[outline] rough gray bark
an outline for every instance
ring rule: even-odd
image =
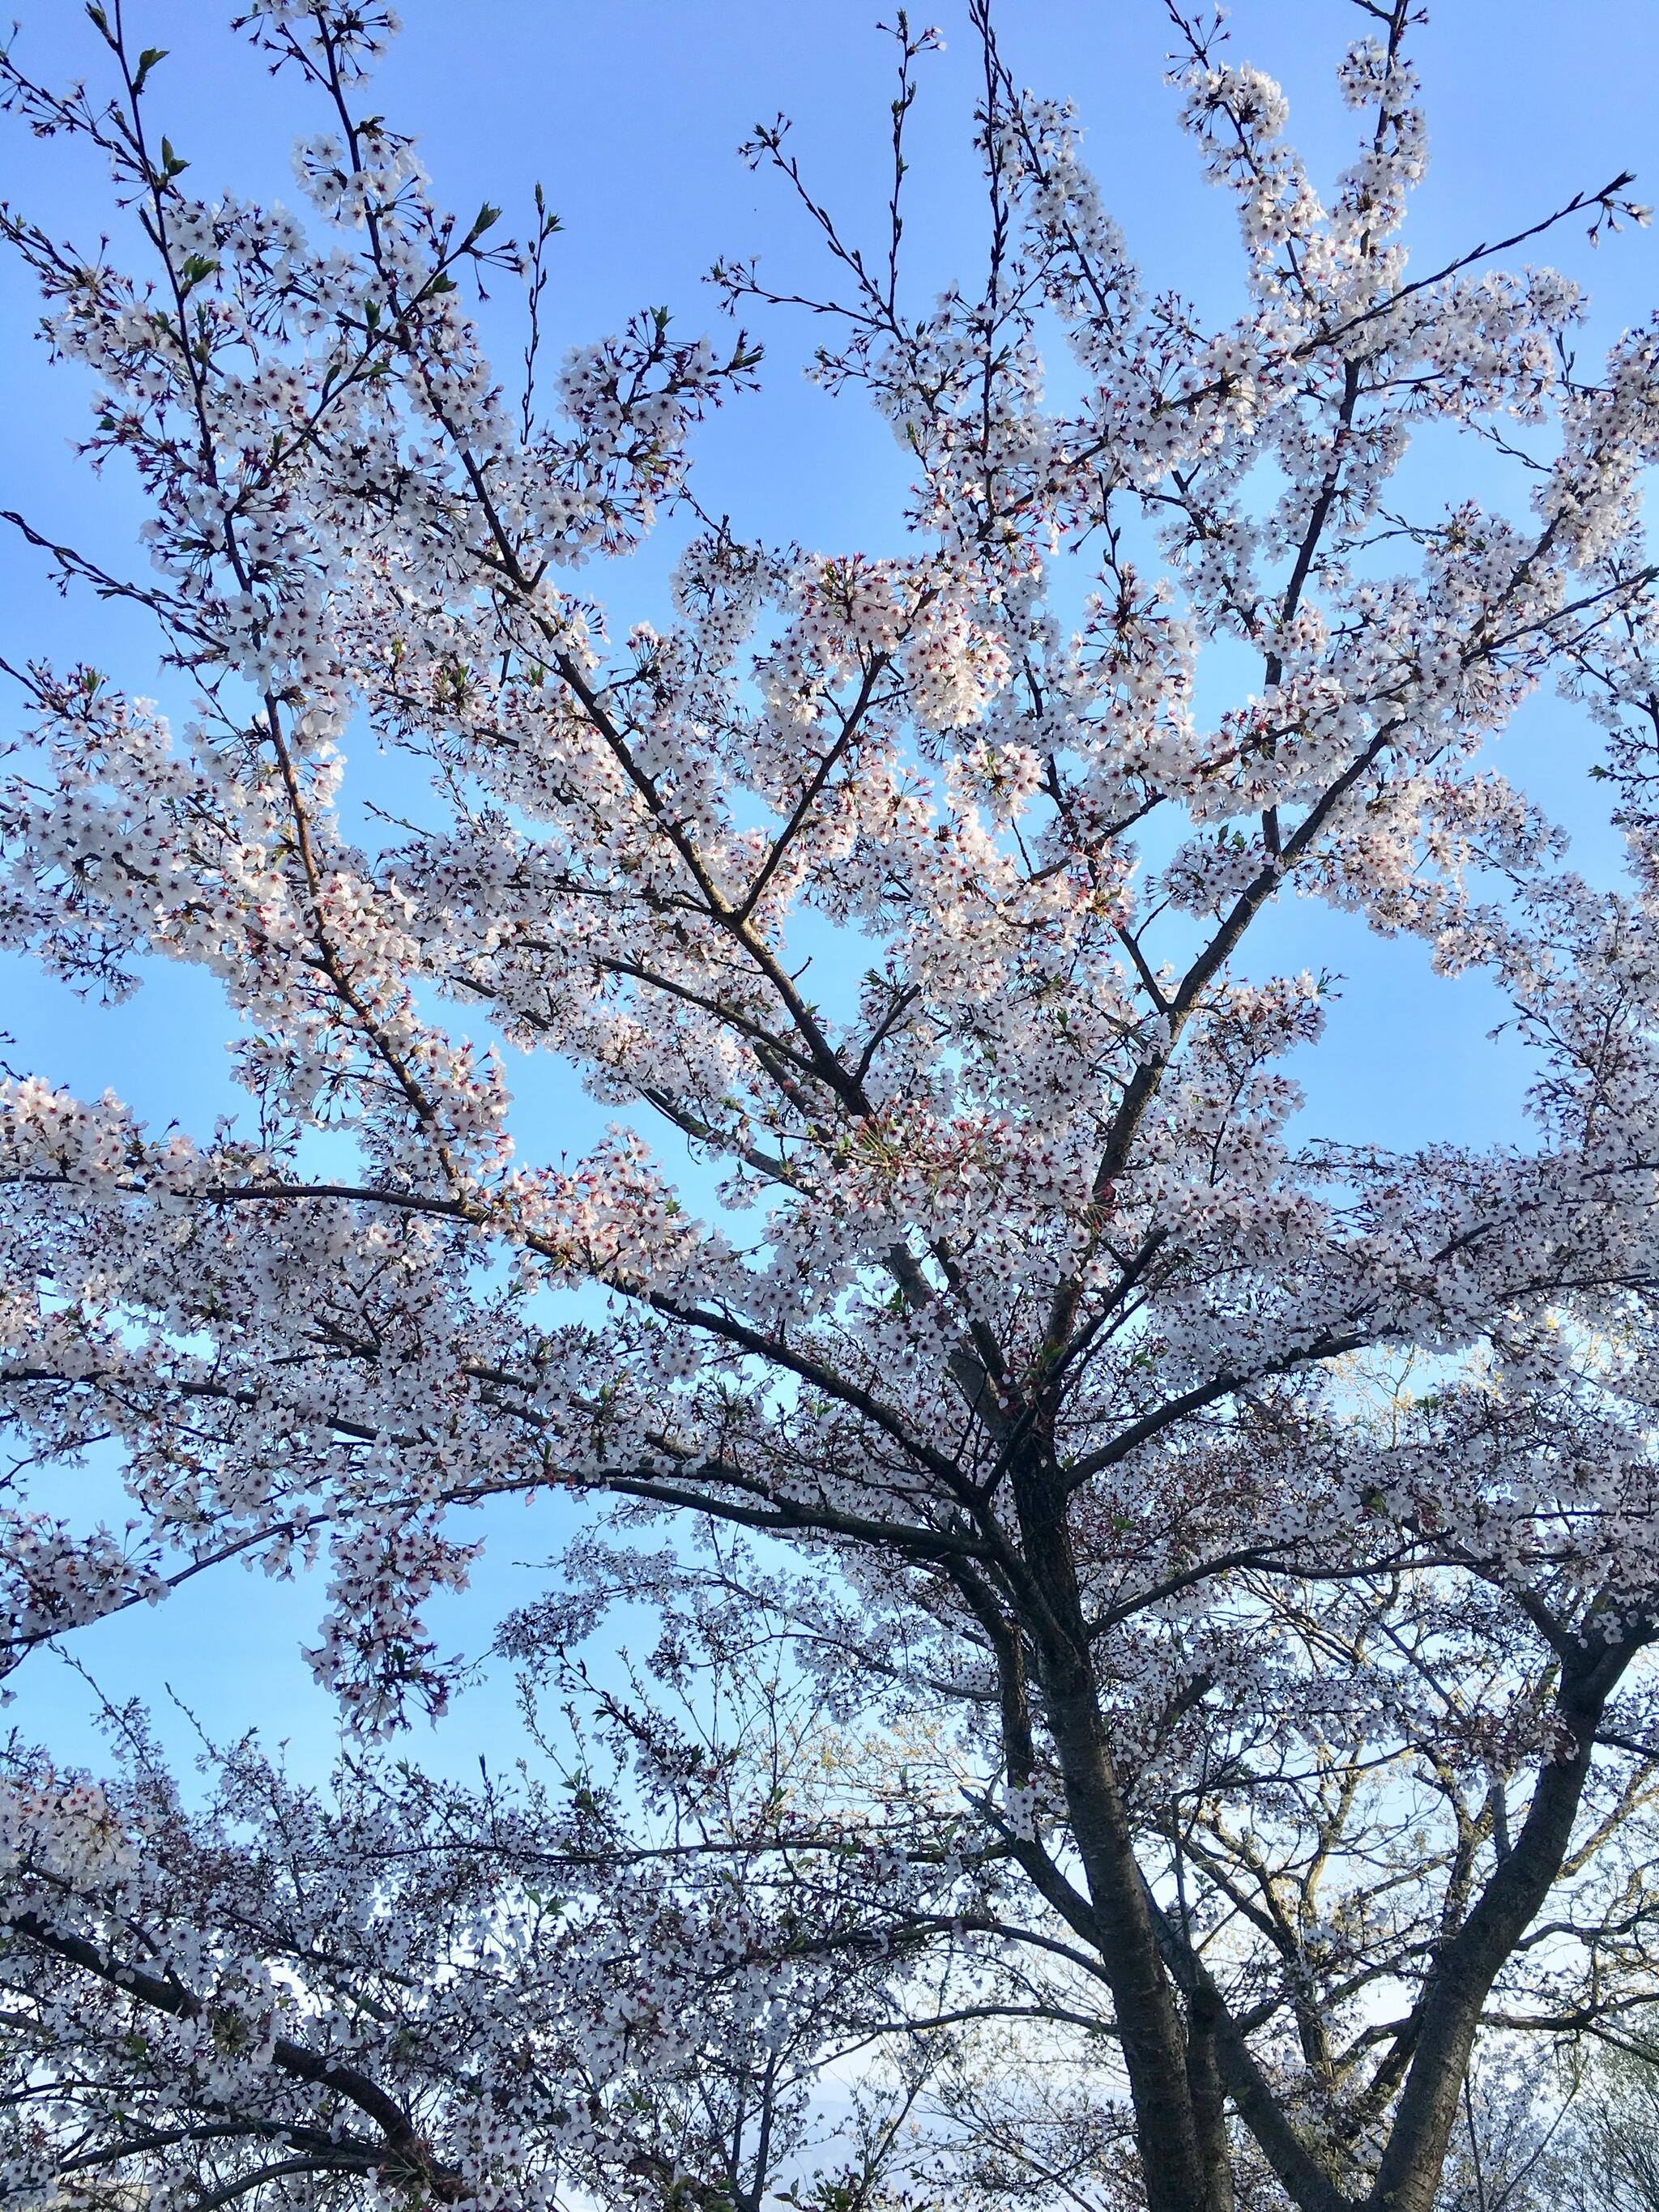
[[[1150,1906],[1101,1713],[1066,1519],[1065,1492],[1055,1469],[1039,1467],[1017,1479],[1015,1492],[1026,1557],[1042,1614],[1036,1638],[1042,1690],[1075,1840],[1093,1910],[1096,1942],[1115,2008],[1123,2058],[1130,2082],[1148,2212],[1207,2212],[1216,2203],[1200,2143],[1200,2130],[1188,2078],[1186,2039],[1174,1990],[1162,1964]]]

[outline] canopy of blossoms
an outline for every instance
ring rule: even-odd
[[[71,2154],[154,2185],[168,2129],[221,2128],[232,2192],[367,2178],[391,2202],[551,2203],[562,2189],[761,2191],[662,2141],[623,2033],[817,2051],[908,2002],[932,1940],[982,2008],[1005,1974],[1063,1954],[1124,2116],[1101,2172],[1154,2212],[1288,2201],[1428,2212],[1473,2049],[1503,2019],[1614,2018],[1640,1979],[1643,1821],[1659,1765],[1638,1657],[1658,1628],[1659,619],[1641,472],[1659,453],[1659,329],[1587,368],[1575,287],[1517,251],[1563,218],[1621,222],[1625,177],[1447,268],[1409,273],[1400,231],[1425,158],[1401,0],[1340,67],[1359,151],[1322,198],[1285,136],[1285,103],[1199,18],[1173,15],[1183,117],[1202,161],[1238,206],[1246,297],[1232,324],[1144,287],[1084,165],[1070,109],[1018,88],[982,5],[976,134],[990,198],[984,283],[913,307],[900,277],[904,121],[933,34],[900,23],[890,252],[848,243],[814,195],[781,125],[749,149],[822,234],[839,289],[817,307],[821,374],[890,423],[914,471],[901,559],[752,543],[708,523],[687,485],[697,421],[751,382],[750,339],[684,340],[664,313],[563,359],[538,360],[550,222],[523,250],[446,216],[366,81],[393,20],[378,2],[263,0],[243,20],[320,125],[298,143],[305,216],[191,192],[118,9],[92,8],[106,90],[55,92],[0,60],[21,123],[107,161],[151,254],[135,276],[8,211],[54,348],[97,387],[88,453],[134,471],[149,501],[149,574],[131,581],[32,532],[70,585],[152,611],[181,715],[122,690],[92,662],[22,672],[30,711],[0,782],[0,932],[70,984],[118,995],[167,957],[222,988],[246,1114],[215,1131],[147,1127],[33,1077],[0,1088],[0,1360],[9,1420],[25,1442],[3,1506],[4,1638],[10,1655],[164,1595],[210,1565],[325,1564],[326,1615],[309,1660],[358,1737],[443,1705],[429,1599],[465,1580],[470,1508],[508,1492],[611,1500],[623,1519],[757,1533],[724,1575],[739,1617],[787,1551],[770,1594],[833,1723],[863,1699],[939,1717],[932,1765],[907,1769],[900,1845],[850,1843],[847,1803],[796,1852],[794,1887],[641,1892],[623,1831],[556,1927],[478,1839],[400,1869],[434,1814],[414,1786],[350,1784],[337,1820],[247,1759],[226,1810],[188,1816],[146,1751],[114,1795],[23,1760],[5,1818],[24,2069],[94,2082]],[[1507,994],[1536,1064],[1530,1144],[1400,1152],[1309,1135],[1286,1058],[1317,1043],[1331,985],[1253,957],[1260,916],[1293,900],[1419,939]],[[1600,726],[1601,784],[1627,839],[1616,889],[1574,874],[1558,829],[1491,764],[1516,708],[1541,684]],[[516,1127],[493,1040],[574,1062],[619,1117],[586,1157]],[[693,516],[659,628],[613,625],[588,595],[592,562]],[[1486,441],[1514,471],[1504,507],[1419,499],[1404,456],[1420,425]],[[480,269],[524,270],[535,311],[522,391],[497,378],[465,306]],[[703,1619],[720,1579],[624,1543],[594,1584]],[[378,746],[418,764],[423,808],[366,844],[348,832]],[[113,1439],[131,1517],[94,1530],[54,1493],[60,1468]],[[813,1852],[875,1854],[809,1936]],[[574,1630],[526,1616],[507,1638],[537,1664],[568,1668]],[[73,2160],[49,2128],[13,2164],[44,2203]],[[781,301],[757,269],[716,276],[744,313]],[[721,1179],[700,1219],[677,1184],[688,1152]],[[1068,349],[1063,405],[1045,398],[1040,343]]]

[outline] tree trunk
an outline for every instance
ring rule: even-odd
[[[1561,1869],[1589,1769],[1595,1735],[1607,1698],[1645,1637],[1644,1632],[1608,1647],[1564,1649],[1561,1685],[1554,1715],[1562,1730],[1562,1747],[1543,1768],[1514,1849],[1502,1859],[1464,1924],[1445,1947],[1423,1993],[1421,2028],[1367,2212],[1432,2212],[1480,2018],[1493,1982],[1546,1899]]]
[[[1225,2111],[1225,2093],[1218,2061],[1218,2036],[1221,2008],[1214,1990],[1206,1987],[1197,1990],[1188,2001],[1187,2023],[1187,2075],[1201,2159],[1209,2187],[1202,2212],[1235,2212],[1235,2193]]]
[[[1171,1985],[1162,1965],[1126,1813],[1105,1739],[1089,1665],[1063,1662],[1043,1668],[1048,1715],[1066,1792],[1071,1829],[1081,1858],[1096,1923],[1097,1948],[1114,2002],[1121,2048],[1129,2080],[1149,2212],[1209,2212],[1217,2203],[1206,2168],[1188,2075],[1186,2040]]]
[[[1224,2212],[1227,2197],[1218,2197],[1206,2163],[1188,2073],[1186,2039],[1174,1990],[1164,1967],[1132,1834],[1106,1738],[1079,1599],[1062,1487],[1050,1470],[1028,1472],[1014,1484],[1027,1564],[1042,1599],[1042,1618],[1033,1624],[1045,1707],[1066,1795],[1070,1827],[1081,1859],[1095,1923],[1097,1946],[1113,2000],[1131,2094],[1148,2212]]]

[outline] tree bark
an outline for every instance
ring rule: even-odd
[[[1207,2212],[1212,2203],[1188,2076],[1186,2040],[1174,1994],[1161,1963],[1126,1809],[1108,1748],[1090,1667],[1060,1661],[1043,1666],[1045,1699],[1068,1808],[1096,1923],[1097,1948],[1113,1999],[1133,2107],[1149,2212]]]
[[[1209,2186],[1202,2212],[1235,2212],[1235,2193],[1225,2111],[1225,2093],[1218,2060],[1218,2034],[1222,2009],[1213,1988],[1200,1988],[1188,2001],[1187,2020],[1187,2077],[1201,2158]]]
[[[1041,1601],[1042,1617],[1032,1625],[1043,1702],[1094,1917],[1097,1946],[1113,2000],[1132,2100],[1148,2212],[1215,2212],[1219,2206],[1203,2153],[1188,2071],[1186,2039],[1174,1990],[1164,1970],[1127,1812],[1106,1738],[1077,1583],[1063,1487],[1050,1469],[1017,1474],[1014,1486],[1028,1570]]]

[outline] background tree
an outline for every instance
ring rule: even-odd
[[[1618,2049],[1593,2066],[1573,2105],[1572,2121],[1560,2163],[1561,2202],[1576,2212],[1594,2203],[1607,2206],[1610,2212],[1645,2212],[1659,2203],[1659,2087],[1650,2045]]]
[[[330,1614],[311,1656],[372,1738],[447,1693],[425,1600],[465,1577],[458,1518],[487,1498],[556,1486],[762,1547],[656,1555],[619,1535],[510,1626],[531,1674],[575,1666],[608,1590],[657,1604],[666,1639],[653,1666],[729,1666],[733,1626],[759,1607],[830,1726],[927,1717],[919,1759],[776,1852],[762,1800],[720,1808],[730,1923],[692,1897],[631,1904],[622,1835],[590,1926],[650,2020],[678,2012],[690,1942],[716,2064],[663,2094],[705,2100],[684,2154],[640,2129],[639,2186],[754,2195],[768,2160],[714,2151],[716,2111],[750,2110],[761,1996],[798,2021],[802,2081],[826,2048],[950,2014],[1070,2028],[1075,2055],[1041,2086],[1100,2100],[1098,2051],[1123,2085],[1134,2159],[1104,2112],[1092,2186],[1212,2212],[1273,2188],[1305,2212],[1427,2212],[1483,2032],[1580,2029],[1648,1996],[1654,1631],[1655,572],[1639,528],[1640,470],[1659,444],[1651,329],[1589,374],[1575,289],[1500,258],[1565,218],[1638,216],[1619,178],[1421,276],[1398,241],[1424,156],[1403,0],[1368,17],[1339,73],[1361,145],[1328,204],[1285,140],[1271,80],[1173,15],[1184,118],[1211,174],[1237,198],[1247,301],[1219,330],[1141,289],[1060,106],[1018,89],[981,5],[976,133],[988,193],[984,283],[913,310],[901,279],[906,122],[932,37],[900,19],[890,236],[860,247],[814,195],[781,124],[750,150],[783,177],[829,252],[819,373],[864,391],[915,459],[914,552],[902,559],[745,544],[724,523],[692,535],[676,571],[678,617],[614,639],[574,572],[688,506],[684,444],[757,360],[743,334],[684,343],[660,311],[565,361],[545,411],[537,343],[509,399],[478,349],[465,283],[522,266],[540,316],[546,218],[526,255],[441,211],[363,81],[392,19],[378,7],[267,0],[244,20],[323,126],[300,143],[316,240],[279,208],[203,199],[150,125],[162,57],[90,10],[109,94],[54,92],[3,63],[13,109],[107,161],[153,252],[152,279],[7,216],[56,346],[99,389],[90,453],[136,468],[153,507],[148,580],[118,577],[27,525],[66,580],[150,609],[194,703],[177,732],[90,665],[21,672],[33,718],[1,799],[8,934],[73,983],[126,989],[144,956],[205,968],[237,1020],[246,1120],[200,1140],[33,1079],[6,1089],[3,1376],[25,1448],[18,1474],[115,1439],[136,1522],[122,1531],[18,1499],[5,1568],[13,1650],[241,1554],[278,1567],[326,1551]],[[368,1946],[336,1972],[309,1907],[232,1953],[269,1847],[190,1821],[166,1852],[149,1769],[120,1802],[20,1768],[9,1911],[24,2108],[49,2085],[27,2187],[55,2160],[155,2172],[172,2119],[125,2138],[137,2090],[191,2126],[222,2106],[243,2161],[210,2191],[312,2188],[333,2142],[336,2172],[434,2201],[488,2202],[635,2061],[568,2058],[557,1932],[505,1880],[508,1862],[404,1907],[353,1799],[339,1823],[306,1812]],[[1305,898],[1409,933],[1507,992],[1534,1054],[1536,1142],[1414,1153],[1321,1142],[1298,1127],[1290,1055],[1316,1044],[1330,980],[1253,952],[1261,917]],[[1599,891],[1565,867],[1560,837],[1486,750],[1548,679],[1604,733],[1627,879]],[[588,1156],[553,1165],[514,1149],[495,1037],[578,1061],[600,1096],[640,1111]],[[1420,425],[1484,438],[1514,471],[1510,508],[1447,504],[1402,465]],[[341,740],[372,735],[425,773],[417,821],[343,811]],[[517,2059],[493,1946],[532,1974],[558,2060]],[[994,2191],[999,2125],[971,2063],[940,2068]],[[1078,2185],[1030,2152],[1030,2111],[1000,2129],[1024,2187]],[[724,1178],[701,1223],[674,1187],[686,1148]],[[101,1983],[116,2010],[94,2051],[66,2008]],[[732,303],[785,305],[746,264],[717,272]],[[886,1968],[944,1947],[926,2007]],[[419,1804],[381,1800],[397,1851],[422,1850]],[[1044,398],[1045,332],[1070,349],[1063,403]],[[644,1789],[664,1765],[648,1711],[637,1725]]]

